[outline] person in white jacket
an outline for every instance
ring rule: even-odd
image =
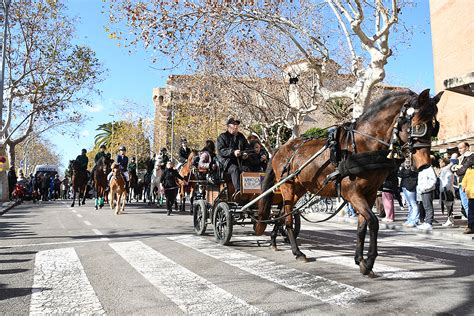
[[[452,213],[453,213],[454,197],[454,175],[451,169],[453,165],[448,158],[444,158],[439,161],[440,163],[441,171],[439,175],[439,187],[441,206],[444,215],[444,207],[446,207],[447,213],[447,221],[442,226],[453,226],[454,224]]]
[[[435,190],[437,178],[436,174],[432,166],[425,166],[424,168],[420,169],[418,174],[417,193],[421,195],[423,207],[424,207],[426,215],[425,216],[425,222],[417,227],[418,229],[427,230],[431,230],[433,221],[434,214],[433,203],[433,191]]]

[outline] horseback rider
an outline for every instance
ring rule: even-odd
[[[137,174],[137,165],[135,161],[135,157],[132,157],[130,163],[128,165],[128,169],[129,173],[132,173]]]
[[[84,172],[84,173],[88,174],[87,169],[88,164],[89,160],[86,154],[87,154],[87,150],[86,149],[82,149],[81,154],[76,157],[76,161],[79,163],[79,167],[80,171]]]
[[[120,169],[125,179],[126,183],[126,189],[128,189],[129,183],[128,163],[128,158],[126,155],[126,148],[125,146],[121,146],[119,149],[119,155],[117,155],[117,157],[116,162],[120,165]]]
[[[103,143],[101,146],[100,144],[99,151],[95,156],[94,161],[96,165],[101,158],[106,156],[105,149],[106,151],[106,147]]]
[[[181,166],[185,164],[191,152],[191,150],[188,146],[187,148],[187,139],[185,138],[181,138],[181,146],[179,150],[178,164],[177,169],[179,170]]]
[[[170,158],[167,153],[167,150],[164,146],[160,151],[158,158],[159,159],[161,163],[160,164],[161,169],[165,169],[167,162],[170,161]]]
[[[248,159],[248,155],[244,152],[249,146],[248,142],[244,135],[239,132],[240,121],[230,117],[227,122],[227,131],[218,136],[217,143],[218,158],[224,172],[228,173],[231,176],[235,191],[233,198],[238,198],[240,195],[241,184],[240,183],[240,177],[242,170],[242,160]]]

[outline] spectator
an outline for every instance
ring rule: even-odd
[[[47,174],[44,174],[42,178],[42,197],[42,201],[48,201],[48,193],[50,185],[50,180]]]
[[[59,176],[60,175],[56,174],[54,179],[53,180],[53,199],[59,199],[60,197],[61,179],[60,181]]]
[[[441,204],[442,214],[444,214],[445,206],[447,211],[447,221],[442,226],[454,226],[453,216],[452,218],[454,199],[454,175],[451,170],[452,164],[449,158],[444,158],[440,160],[440,164],[441,170],[439,176],[439,182],[440,200]]]
[[[172,161],[168,161],[165,169],[160,179],[160,182],[164,191],[165,191],[166,201],[167,215],[169,216],[171,213],[173,204],[175,203],[178,192],[177,178],[184,181],[184,179],[177,171],[174,167],[174,163]]]
[[[394,213],[394,194],[398,189],[398,185],[397,170],[392,170],[389,174],[383,184],[382,191],[382,200],[383,206],[386,216],[382,221],[385,222],[393,222],[395,214]]]
[[[458,150],[460,155],[458,164],[453,166],[452,169],[458,177],[458,183],[462,182],[464,175],[467,169],[472,164],[474,156],[469,150],[469,144],[466,142],[461,142],[458,146]],[[462,205],[465,212],[466,217],[468,217],[468,201],[466,193],[462,188],[462,183],[459,187],[459,192],[461,200]]]
[[[425,216],[424,223],[416,227],[422,230],[431,230],[434,217],[433,200],[433,196],[436,185],[437,179],[434,169],[430,166],[424,166],[424,168],[420,169],[418,175],[417,191],[421,196],[422,205],[424,210],[426,214]]]
[[[416,191],[418,176],[418,174],[409,164],[407,160],[402,166],[399,171],[398,175],[401,179],[401,183],[400,186],[402,189],[403,194],[408,205],[408,210],[407,219],[403,225],[407,227],[414,227],[418,224],[419,220],[419,211],[417,203],[416,195]]]
[[[10,201],[12,198],[12,193],[17,182],[17,176],[15,170],[16,169],[12,166],[11,165],[7,174],[8,181],[9,197]]]
[[[468,217],[468,225],[464,232],[466,234],[474,234],[474,162],[471,162],[464,175],[462,182],[462,187],[468,199],[468,211],[467,209]]]

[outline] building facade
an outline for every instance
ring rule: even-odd
[[[441,126],[437,142],[433,142],[433,149],[444,152],[453,150],[460,141],[467,141],[472,145],[474,141],[474,95],[473,91],[474,85],[474,1],[468,0],[430,0],[430,10],[435,84],[436,92],[445,91],[438,105],[439,110],[438,116]]]

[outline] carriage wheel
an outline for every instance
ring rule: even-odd
[[[216,207],[214,211],[213,217],[214,231],[214,235],[217,242],[223,245],[227,245],[231,238],[233,230],[233,217],[230,211],[228,204],[224,202],[220,202]]]
[[[194,205],[193,216],[193,220],[194,230],[197,235],[204,235],[205,231],[206,231],[207,225],[208,213],[206,200],[200,199]]]
[[[296,213],[292,215],[293,217],[293,228],[295,239],[297,238],[300,232],[301,226],[301,217],[299,213]],[[288,235],[287,230],[285,225],[283,225],[281,229],[281,233],[284,238],[284,240],[285,242],[289,243]]]

